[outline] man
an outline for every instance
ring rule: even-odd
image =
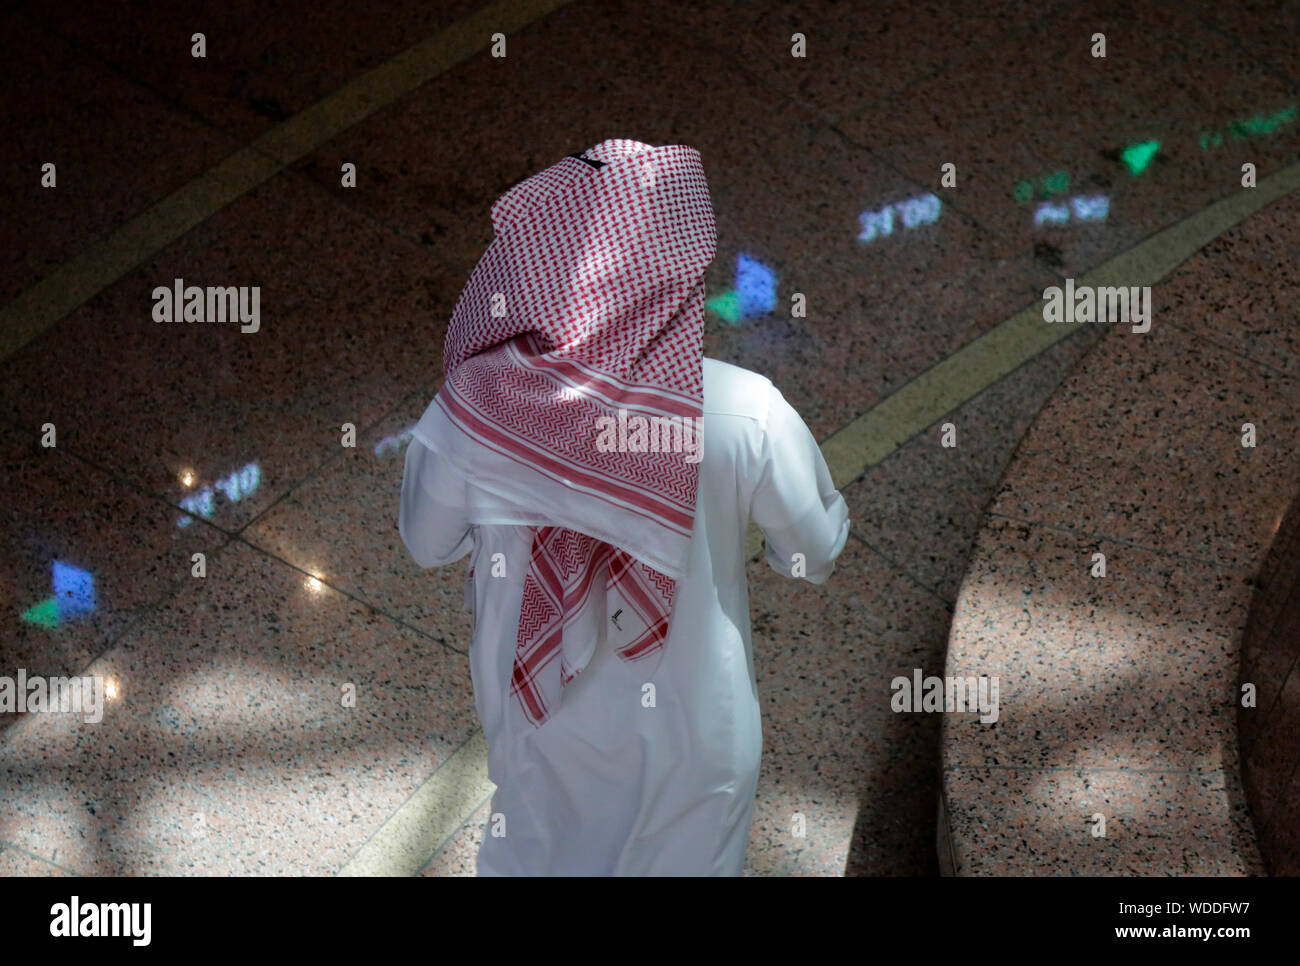
[[[699,155],[692,147],[613,139],[566,159],[514,187],[493,206],[494,239],[468,282],[449,325],[442,387],[418,424],[407,453],[398,529],[417,564],[438,567],[472,553],[466,592],[476,615],[470,659],[476,705],[489,746],[489,775],[497,789],[478,858],[478,875],[741,875],[761,755],[761,726],[751,648],[744,547],[750,518],[765,531],[767,562],[781,573],[824,584],[848,536],[848,511],[807,428],[766,377],[702,356],[704,273],[715,253],[716,229]]]

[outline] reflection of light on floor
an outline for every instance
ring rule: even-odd
[[[741,253],[737,261],[735,288],[738,297],[741,317],[746,318],[771,313],[776,308],[776,281],[775,274],[760,262]]]
[[[416,424],[412,424],[400,433],[385,437],[374,446],[373,450],[376,457],[381,456],[388,452],[397,451],[412,437]]]
[[[729,323],[733,324],[740,319],[739,298],[735,292],[729,290],[706,300],[705,307],[717,314]]]
[[[734,288],[707,300],[704,306],[733,325],[740,320],[767,314],[776,309],[776,276],[772,270],[756,259],[742,253],[738,255],[735,276]]]
[[[909,229],[925,224],[934,223],[939,217],[941,210],[941,203],[939,198],[931,193],[885,206],[877,212],[864,212],[859,216],[862,230],[858,237],[859,241],[870,242],[878,237],[891,235],[894,231],[895,215],[899,215],[904,227]]]
[[[1065,193],[1069,187],[1069,175],[1067,171],[1061,170],[1040,179],[1038,183],[1039,199],[1051,197]],[[1022,203],[1032,200],[1035,193],[1035,186],[1033,180],[1023,180],[1017,183],[1013,192],[1013,196],[1017,203]]]
[[[1229,126],[1229,133],[1234,141],[1262,134],[1271,134],[1283,126],[1297,120],[1297,105],[1293,104],[1270,115],[1256,115],[1252,117],[1232,122]],[[1223,145],[1223,133],[1211,130],[1202,130],[1199,139],[1200,147],[1204,150]]]
[[[109,700],[115,700],[120,694],[117,679],[113,677],[108,677],[104,683],[104,695]]]
[[[237,502],[253,493],[260,484],[260,469],[257,463],[251,463],[191,495],[180,500],[180,506],[191,514],[210,519],[215,510],[215,495],[217,491],[223,493],[230,502]],[[189,515],[178,519],[178,527],[188,526],[193,520]]]
[[[321,593],[324,589],[324,585],[318,577],[314,576],[308,576],[305,581],[305,585],[308,590],[313,593]]]
[[[1039,227],[1045,224],[1063,224],[1070,221],[1072,212],[1076,221],[1104,221],[1108,215],[1109,199],[1106,195],[1089,196],[1077,196],[1067,202],[1045,202],[1039,205],[1034,214],[1034,226]]]
[[[192,470],[186,469],[179,474],[179,478],[182,485],[187,489],[193,486],[196,478],[194,473]]]
[[[1150,164],[1156,155],[1160,147],[1160,141],[1151,140],[1132,144],[1124,148],[1120,155],[1121,159],[1128,168],[1131,174],[1135,176],[1141,174]]]
[[[96,608],[93,574],[56,560],[53,563],[53,596],[30,608],[20,616],[22,620],[45,627],[56,627],[63,621],[89,613]]]

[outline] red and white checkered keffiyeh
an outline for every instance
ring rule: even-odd
[[[597,144],[581,158],[567,157],[509,190],[492,207],[494,239],[477,265],[452,314],[444,354],[445,383],[415,435],[439,435],[434,448],[456,461],[480,495],[477,522],[529,522],[534,528],[530,566],[525,578],[511,689],[527,719],[539,727],[555,711],[564,685],[583,670],[601,640],[612,640],[617,654],[629,662],[657,652],[665,643],[677,579],[684,576],[698,484],[698,465],[680,452],[602,452],[596,445],[600,417],[662,417],[701,426],[704,274],[715,253],[716,228],[699,152],[685,145],[654,146],[616,138]]]

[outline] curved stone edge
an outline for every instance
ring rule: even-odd
[[[1061,562],[1107,540],[1123,555],[1145,555],[1143,572],[1182,587],[1170,600],[1196,601],[1201,609],[1188,633],[1213,642],[1215,666],[1200,669],[1216,681],[1213,702],[1189,705],[1196,725],[1143,747],[1133,732],[1099,755],[1062,754],[1048,742],[996,741],[986,747],[950,715],[945,715],[941,817],[938,839],[942,869],[952,874],[1258,874],[1264,871],[1243,793],[1234,713],[1236,673],[1253,583],[1270,545],[1266,534],[1293,493],[1299,437],[1283,410],[1295,407],[1293,379],[1275,377],[1267,420],[1288,430],[1271,454],[1268,496],[1252,507],[1237,490],[1231,527],[1214,526],[1213,486],[1189,516],[1175,505],[1167,520],[1149,513],[1147,530],[1120,527],[1121,535],[1110,539],[1105,526],[1080,531],[1065,520],[1039,519],[1024,498],[1044,478],[1051,442],[1066,438],[1074,404],[1099,392],[1120,393],[1126,383],[1114,380],[1115,362],[1135,354],[1117,329],[1083,358],[1054,394],[1015,449],[975,545],[973,559],[959,593],[949,643],[948,676],[996,668],[1014,674],[1024,671],[1026,654],[999,663],[989,632],[998,623],[980,603],[989,575],[1005,564],[1009,528],[1019,528],[1009,537]],[[1206,362],[1239,398],[1255,376],[1254,364],[1173,325],[1160,344],[1165,363]],[[1212,480],[1221,452],[1172,469]],[[1120,818],[1128,847],[1115,847],[1113,835],[1097,836],[1099,821]],[[1084,729],[1055,736],[1058,744],[1097,742],[1102,735]],[[1148,384],[1116,404],[1142,405]],[[1215,425],[1221,414],[1212,408],[1199,413],[1202,425]],[[1160,596],[1138,595],[1132,602],[1159,608]],[[1052,688],[1040,687],[1034,697],[1052,704]],[[1210,584],[1223,592],[1205,597],[1196,588]],[[1175,641],[1164,640],[1165,657],[1176,657]],[[1245,525],[1246,538],[1232,541],[1231,529]],[[1069,475],[1070,467],[1057,466],[1056,483]],[[1173,399],[1199,401],[1192,392],[1172,395]],[[1086,604],[1091,588],[1075,587]],[[1124,650],[1111,646],[1111,658],[1123,658]],[[1068,688],[1058,688],[1056,697],[1068,697]]]

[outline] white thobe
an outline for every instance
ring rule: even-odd
[[[820,584],[828,579],[848,536],[849,515],[812,434],[769,379],[747,370],[706,357],[703,366],[703,455],[686,578],[677,582],[667,641],[656,657],[628,663],[601,645],[582,674],[565,687],[560,705],[539,729],[508,712],[524,576],[530,561],[532,530],[527,526],[478,523],[438,502],[439,491],[467,485],[446,462],[417,438],[408,447],[399,521],[400,533],[416,562],[425,567],[445,565],[471,552],[474,577],[465,587],[476,617],[469,659],[476,705],[489,748],[489,777],[497,786],[477,862],[478,875],[741,875],[761,757],[762,735],[750,632],[745,543],[750,518],[764,531],[767,562],[780,573]]]

